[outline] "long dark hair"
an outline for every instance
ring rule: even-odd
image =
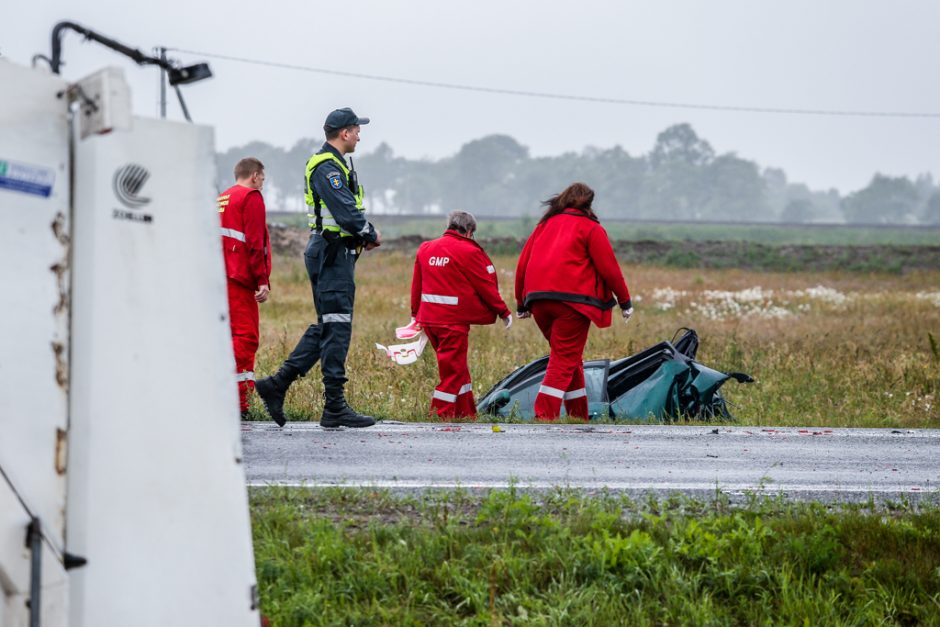
[[[547,208],[539,223],[543,224],[549,219],[569,208],[576,209],[595,221],[599,220],[591,207],[595,194],[589,186],[581,182],[577,182],[572,184],[560,193],[541,203]]]

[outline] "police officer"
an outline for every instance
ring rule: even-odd
[[[350,108],[336,109],[327,116],[324,126],[326,141],[320,151],[308,159],[305,171],[306,200],[312,232],[305,251],[305,261],[317,314],[317,324],[310,325],[291,354],[274,375],[257,381],[256,390],[276,423],[282,426],[286,421],[283,411],[284,398],[291,383],[308,372],[320,360],[323,374],[325,405],[320,424],[324,427],[367,427],[375,424],[374,418],[360,414],[349,407],[344,396],[345,362],[350,342],[355,294],[354,272],[357,259],[363,250],[370,250],[380,244],[380,233],[365,219],[362,188],[358,183],[356,172],[346,163],[345,154],[353,153],[359,140],[360,126],[368,123],[370,118],[358,117]]]

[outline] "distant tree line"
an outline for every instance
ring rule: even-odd
[[[788,180],[783,169],[764,168],[733,153],[716,154],[710,143],[698,136],[689,124],[678,124],[661,131],[651,152],[634,157],[618,146],[608,149],[588,148],[551,157],[531,157],[527,148],[508,135],[492,135],[464,144],[455,155],[437,160],[399,158],[384,142],[371,152],[354,157],[357,169],[361,170],[368,210],[382,213],[435,214],[461,208],[485,216],[497,215],[534,216],[542,212],[538,203],[577,179],[590,184],[598,193],[596,204],[604,216],[631,219],[661,219],[685,221],[812,222],[837,222],[883,224],[940,224],[940,188],[929,173],[913,179],[876,174],[867,187],[842,197],[837,190],[818,191]],[[217,154],[220,190],[230,185],[233,165],[242,156],[257,156],[267,167],[265,194],[271,210],[304,211],[303,167],[308,157],[322,145],[322,139],[304,138],[287,150],[258,141]]]

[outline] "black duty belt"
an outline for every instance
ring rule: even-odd
[[[314,228],[312,232],[322,237],[327,243],[324,261],[324,266],[332,266],[335,262],[339,250],[343,248],[356,251],[358,253],[362,246],[364,240],[358,236],[343,236],[339,235],[334,231],[318,231]]]

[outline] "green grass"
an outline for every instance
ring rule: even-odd
[[[475,496],[462,492],[431,492],[409,498],[367,489],[298,490],[262,489],[251,493],[255,552],[263,613],[278,627],[313,625],[524,625],[796,624],[805,625],[940,624],[940,510],[936,504],[829,508],[816,504],[787,504],[780,500],[754,497],[746,507],[734,508],[719,496],[710,504],[678,498],[640,503],[609,495],[591,497],[563,489],[538,497],[511,489]]]
[[[886,226],[882,227],[842,225],[748,225],[692,223],[658,224],[605,220],[602,213],[601,219],[612,240],[647,241],[740,241],[773,245],[897,245],[912,246],[940,244],[940,227],[923,226],[913,227]],[[427,238],[439,236],[444,227],[445,215],[421,218],[376,215],[369,216],[386,238],[410,235],[420,235]],[[541,215],[533,213],[531,217],[492,219],[481,217],[478,232],[478,238],[506,237],[526,238]],[[306,214],[278,213],[270,217],[270,221],[293,226],[307,226]]]

